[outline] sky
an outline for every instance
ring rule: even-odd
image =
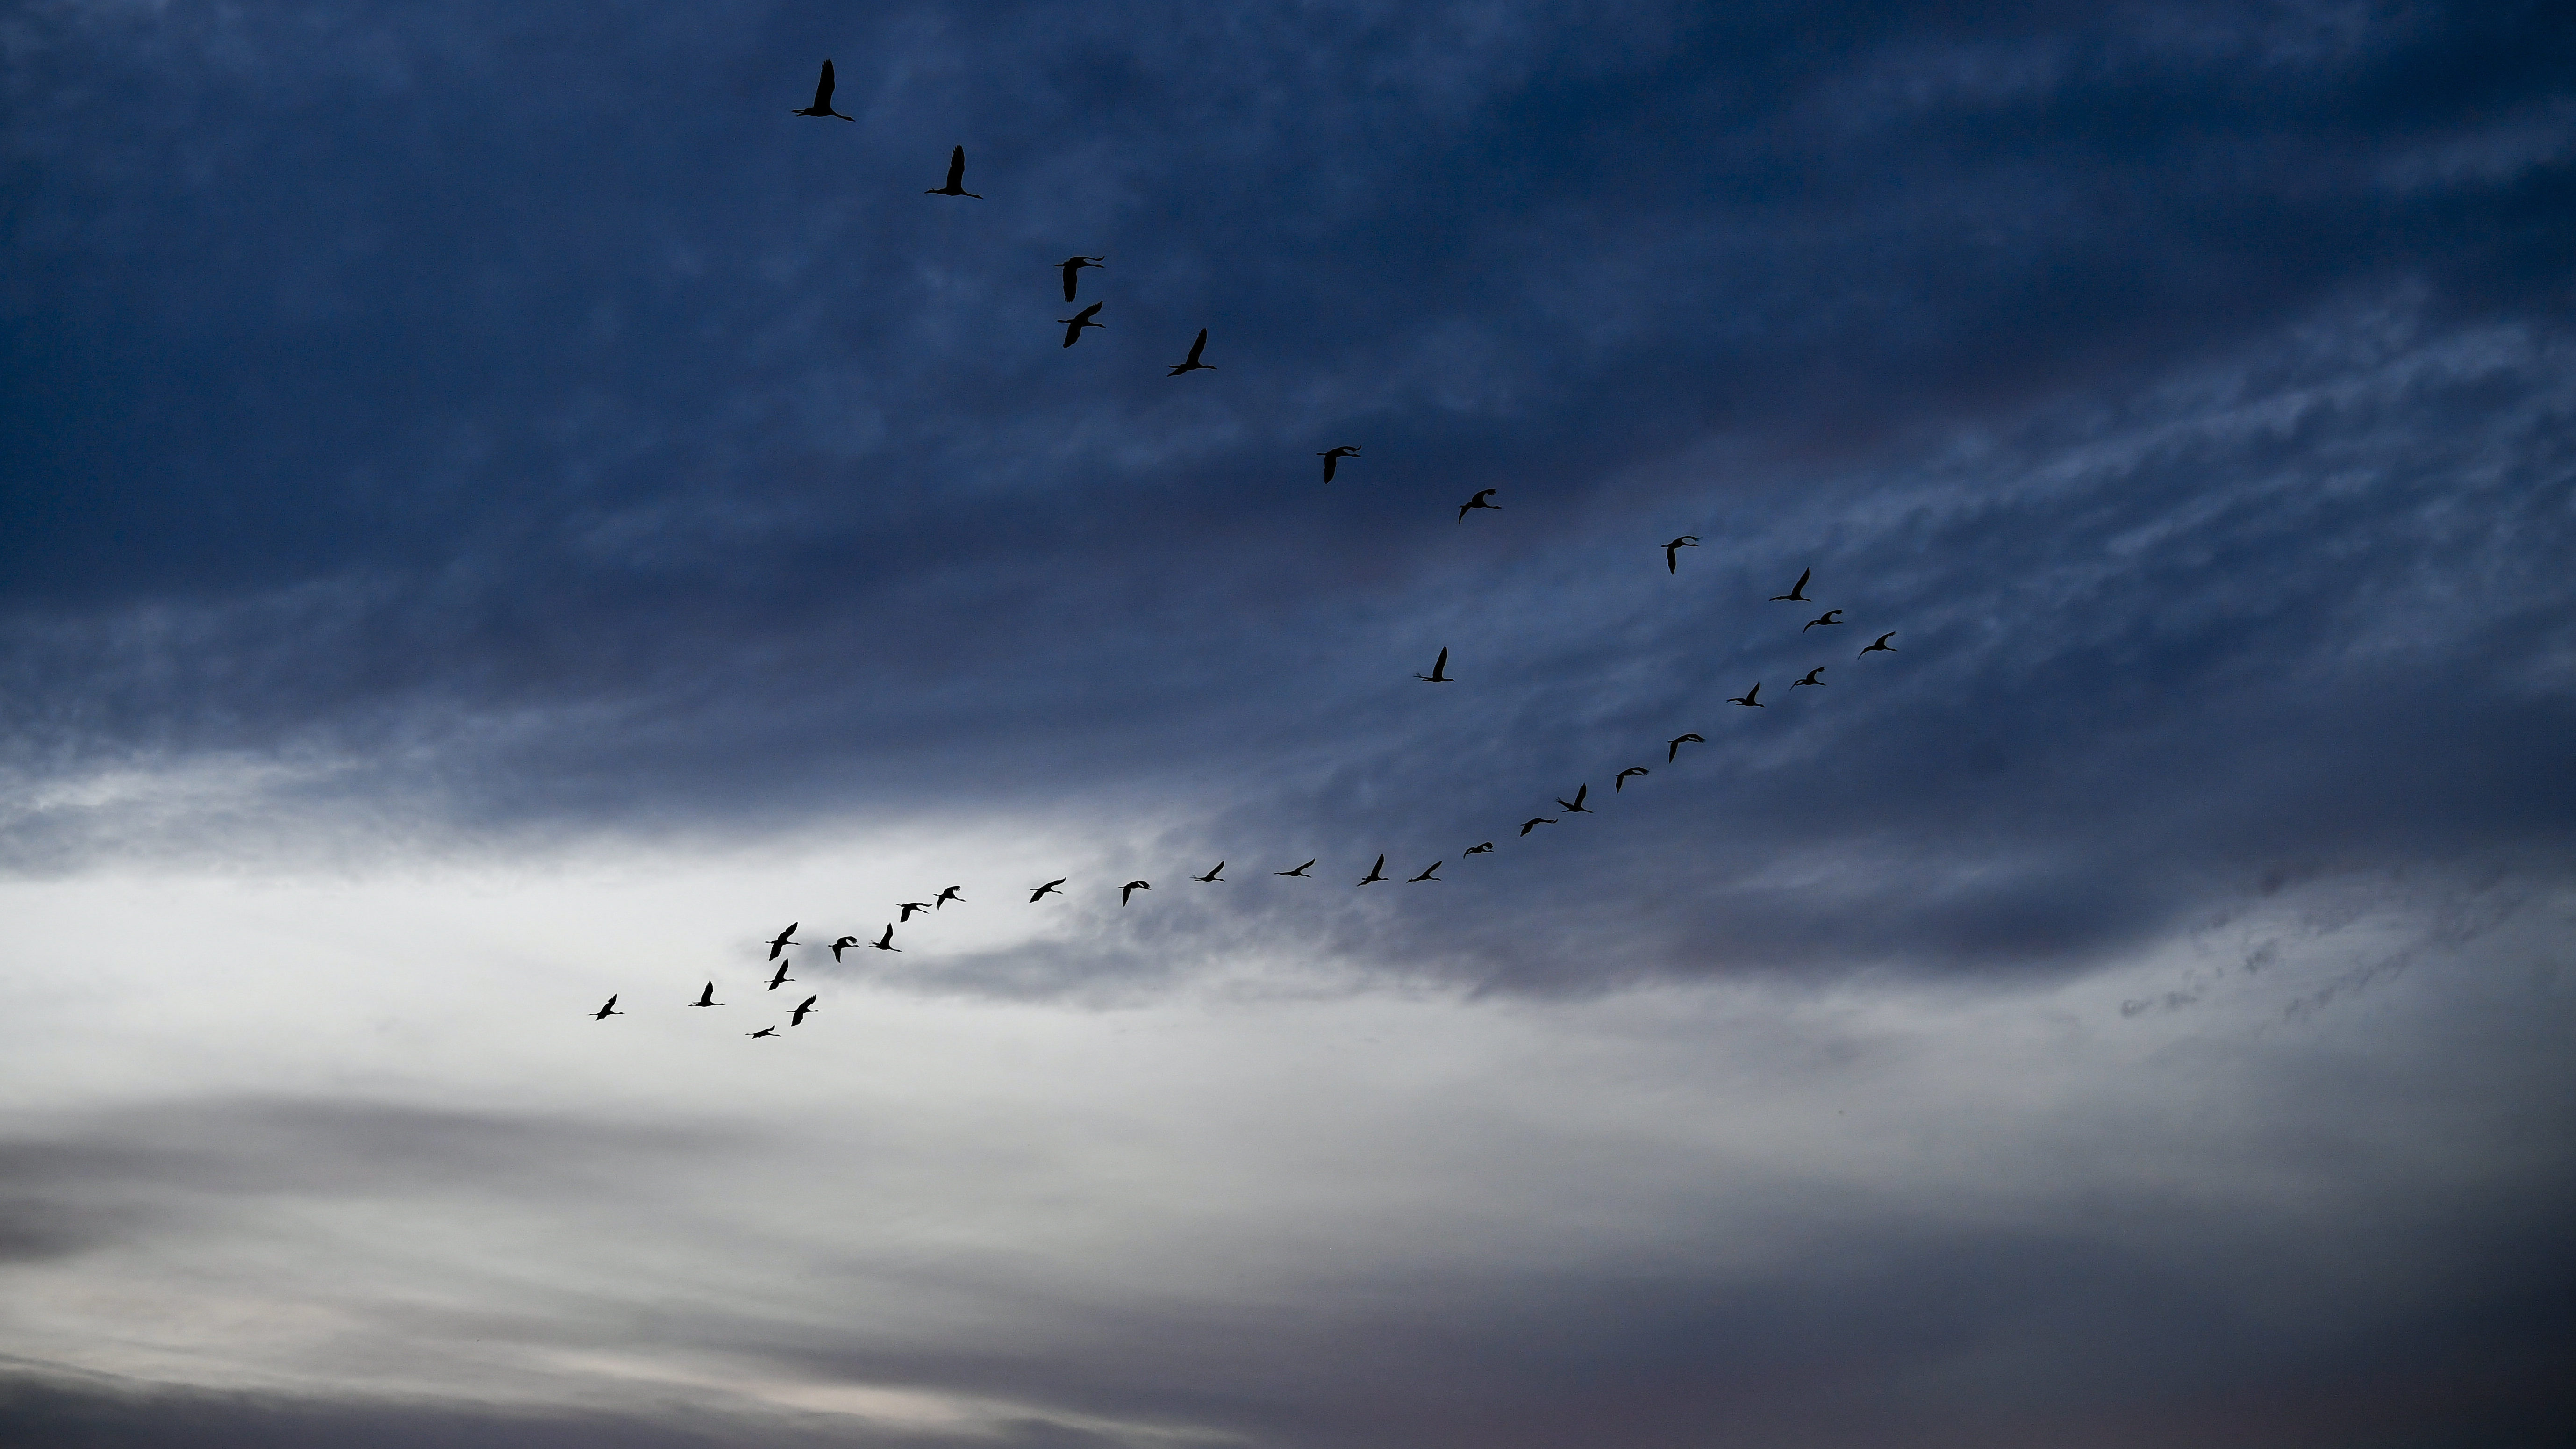
[[[2545,3],[884,5],[27,1],[0,24],[0,1440],[38,1444],[1120,1449],[2551,1446],[2576,1438],[2576,751],[2576,21]],[[828,56],[848,121],[799,115]],[[960,145],[973,198],[931,195]]]

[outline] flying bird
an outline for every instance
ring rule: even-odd
[[[1824,687],[1824,682],[1818,677],[1822,671],[1821,666],[1811,670],[1805,677],[1793,682],[1792,687],[1811,686]]]
[[[1470,855],[1481,853],[1491,853],[1495,848],[1493,842],[1487,841],[1467,849],[1463,854]]]
[[[1307,872],[1316,862],[1313,858],[1295,869],[1274,872],[1275,875],[1290,877],[1307,878]]]
[[[1584,803],[1588,793],[1588,784],[1579,785],[1577,795],[1571,802],[1559,797],[1556,802],[1569,813],[1592,813]]]
[[[1736,705],[1750,707],[1763,707],[1757,700],[1759,685],[1758,681],[1744,696],[1730,698],[1728,702]]]
[[[1685,535],[1676,538],[1662,547],[1667,555],[1668,573],[1677,573],[1677,550],[1682,547],[1698,547],[1697,536]]]
[[[1318,454],[1324,461],[1324,482],[1328,483],[1334,480],[1339,460],[1358,455],[1362,449],[1359,445],[1342,445]]]
[[[795,1008],[791,1015],[791,1026],[801,1025],[805,1016],[818,1010],[815,1003],[819,1000],[819,995],[810,995]]]
[[[1226,863],[1221,859],[1209,873],[1191,878],[1200,882],[1218,882],[1222,879],[1220,874]]]
[[[1134,891],[1141,889],[1150,890],[1150,884],[1142,879],[1130,881],[1120,888],[1121,902],[1122,907],[1128,904],[1130,897]]]
[[[1624,788],[1624,780],[1632,776],[1645,776],[1651,773],[1647,767],[1630,767],[1621,771],[1614,779],[1614,793],[1621,792]]]
[[[1463,523],[1464,518],[1468,512],[1477,509],[1491,509],[1499,511],[1499,506],[1486,501],[1498,490],[1493,488],[1487,488],[1478,492],[1459,508],[1458,522]]]
[[[1447,648],[1443,646],[1435,662],[1434,670],[1429,674],[1416,673],[1415,678],[1428,682],[1455,682],[1454,678],[1445,675],[1445,666],[1449,653]]]
[[[842,953],[845,949],[860,944],[858,938],[846,935],[835,940],[830,946],[836,965],[842,961]]]
[[[1208,337],[1207,329],[1201,328],[1184,362],[1173,366],[1167,376],[1177,376],[1191,370],[1215,370],[1212,365],[1204,364],[1200,359]]]
[[[785,945],[800,944],[792,939],[792,934],[798,925],[793,923],[769,943],[768,960],[777,960]]]
[[[1807,601],[1802,591],[1812,575],[1812,568],[1803,571],[1791,591],[1786,594],[1772,597],[1770,601]]]
[[[1892,631],[1879,637],[1877,641],[1860,651],[1861,656],[1874,651],[1897,652],[1886,641],[1894,636]]]
[[[934,908],[931,902],[912,901],[899,903],[899,923],[908,922],[910,915],[919,912],[925,912]]]
[[[715,1007],[725,1004],[712,999],[712,981],[706,984],[699,999],[686,1005],[693,1007]]]
[[[961,887],[952,885],[939,892],[933,903],[936,908],[944,909],[944,905],[952,900],[962,904]]]
[[[900,952],[901,948],[891,946],[894,925],[889,922],[880,938],[876,941],[867,943],[871,948],[886,951]]]
[[[1535,817],[1521,824],[1519,834],[1524,837],[1536,826],[1543,824],[1559,823],[1557,819],[1544,817]]]
[[[1069,303],[1075,300],[1079,270],[1086,268],[1097,268],[1105,258],[1096,256],[1085,256],[1077,254],[1069,257],[1059,264],[1062,275],[1064,300]]]
[[[776,972],[767,984],[767,989],[775,991],[782,983],[795,979],[787,975],[790,963],[781,961]]]
[[[1440,880],[1434,873],[1446,861],[1436,861],[1415,877],[1408,878],[1408,883]]]
[[[779,1029],[772,1025],[747,1034],[751,1038],[776,1037]]]
[[[852,121],[856,119],[835,111],[830,104],[836,85],[833,62],[827,58],[822,63],[818,84],[813,103],[810,107],[799,110],[792,110],[791,114],[814,117],[835,117]]]
[[[1092,320],[1104,304],[1100,302],[1095,302],[1070,318],[1055,320],[1066,325],[1067,329],[1062,346],[1068,349],[1077,342],[1082,331],[1087,328],[1099,328],[1105,330],[1105,325]]]
[[[1043,896],[1050,893],[1061,893],[1058,888],[1065,884],[1066,878],[1059,878],[1032,890],[1030,897],[1030,903],[1035,903]]]
[[[1803,626],[1802,630],[1822,625],[1828,626],[1837,625],[1842,622],[1836,616],[1844,611],[1837,609],[1833,609]]]
[[[1356,884],[1362,886],[1387,879],[1382,872],[1385,856],[1381,853],[1377,858],[1369,874]]]
[[[592,1014],[595,1019],[605,1019],[610,1016],[628,1014],[614,1010],[618,995],[612,994],[598,1011]]]
[[[962,144],[953,148],[945,186],[941,188],[926,189],[925,194],[972,197],[981,200],[980,195],[963,190],[962,182],[965,166],[965,159]]]
[[[1673,738],[1668,744],[1668,764],[1672,764],[1677,756],[1678,747],[1681,743],[1692,742],[1705,743],[1704,737],[1694,733],[1686,733]]]

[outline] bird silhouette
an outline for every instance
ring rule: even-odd
[[[934,899],[934,906],[943,910],[945,904],[951,901],[962,903],[961,887],[953,885],[942,890]]]
[[[1342,445],[1318,454],[1324,461],[1324,482],[1328,483],[1334,480],[1339,460],[1358,455],[1362,448],[1357,445]]]
[[[1695,733],[1686,733],[1675,737],[1668,744],[1668,764],[1672,764],[1677,756],[1678,747],[1681,743],[1692,742],[1705,743],[1705,738]]]
[[[1309,861],[1294,869],[1274,872],[1275,875],[1288,877],[1307,878],[1307,872],[1317,861],[1311,858]]]
[[[1059,264],[1062,275],[1064,300],[1069,304],[1076,299],[1078,272],[1086,267],[1097,268],[1106,258],[1097,256],[1085,256],[1077,254],[1069,257]]]
[[[1479,491],[1458,509],[1458,522],[1462,523],[1467,513],[1477,509],[1491,509],[1499,511],[1499,506],[1486,501],[1498,490],[1493,488],[1488,488]]]
[[[899,903],[898,923],[907,923],[911,915],[917,912],[926,912],[934,908],[931,902],[912,901]]]
[[[1035,903],[1042,897],[1050,893],[1061,893],[1058,888],[1065,884],[1066,878],[1059,878],[1033,890],[1029,898],[1030,903]]]
[[[1211,871],[1203,875],[1191,877],[1195,880],[1204,883],[1220,881],[1225,862],[1221,859]]]
[[[1584,801],[1588,795],[1588,784],[1579,785],[1577,795],[1571,802],[1559,797],[1556,802],[1569,813],[1595,813],[1589,811]]]
[[[595,1020],[604,1019],[611,1016],[628,1014],[614,1010],[615,1004],[618,999],[618,995],[612,994],[598,1011],[592,1014]]]
[[[769,943],[768,960],[777,960],[785,945],[800,944],[792,939],[792,934],[798,925],[793,923]]]
[[[1892,631],[1879,637],[1877,641],[1860,651],[1860,656],[1873,651],[1896,652],[1886,641],[1894,636]]]
[[[1491,853],[1495,848],[1493,842],[1488,841],[1469,848],[1462,853],[1466,855],[1471,855],[1479,853]]]
[[[1772,596],[1770,601],[1808,601],[1802,592],[1812,574],[1812,568],[1803,571],[1790,592],[1779,596]]]
[[[1387,879],[1382,873],[1385,856],[1380,854],[1373,865],[1370,873],[1356,884],[1362,886]]]
[[[1099,328],[1105,330],[1105,325],[1092,320],[1104,304],[1100,302],[1095,302],[1077,313],[1074,317],[1055,320],[1066,325],[1067,329],[1062,346],[1068,349],[1078,341],[1083,330],[1087,328]]]
[[[953,148],[945,187],[926,189],[925,194],[972,197],[981,200],[980,195],[963,190],[962,182],[965,166],[965,158],[962,144]]]
[[[1812,686],[1823,687],[1824,683],[1818,676],[1823,672],[1821,666],[1811,670],[1805,677],[1793,682],[1791,687]]]
[[[791,114],[814,117],[836,117],[853,122],[855,118],[835,111],[830,104],[836,85],[833,62],[827,58],[822,63],[818,84],[813,103],[810,107],[799,110],[792,110]]]
[[[842,962],[842,953],[845,949],[860,944],[859,940],[854,936],[845,935],[831,943],[830,947],[836,964]]]
[[[893,923],[888,923],[885,928],[880,938],[875,941],[867,943],[871,948],[886,951],[900,952],[901,948],[894,947],[891,943],[894,927]]]
[[[1212,365],[1204,364],[1200,359],[1208,337],[1207,329],[1201,328],[1184,362],[1171,367],[1167,376],[1177,376],[1192,370],[1215,370]]]
[[[1614,794],[1623,791],[1625,779],[1634,776],[1645,776],[1651,773],[1647,767],[1630,767],[1619,772],[1614,779]]]
[[[725,1005],[713,999],[712,994],[713,987],[711,981],[706,984],[699,999],[686,1005],[693,1007],[715,1007]]]
[[[792,1011],[790,1026],[800,1025],[806,1016],[817,1011],[816,1003],[819,999],[819,995],[810,995]]]
[[[785,982],[795,979],[787,975],[790,963],[781,961],[776,972],[767,984],[767,989],[773,991]]]
[[[1560,823],[1557,819],[1544,817],[1534,817],[1522,823],[1519,832],[1524,838],[1536,826],[1544,824]]]
[[[1839,625],[1841,621],[1836,617],[1843,611],[1839,609],[1832,609],[1803,626],[1802,630],[1822,625],[1827,626]]]
[[[1443,646],[1435,662],[1434,670],[1428,674],[1415,673],[1415,678],[1428,682],[1455,682],[1453,678],[1445,675],[1445,666],[1449,653],[1447,648]]]
[[[1677,573],[1677,550],[1682,547],[1698,547],[1697,536],[1680,536],[1663,546],[1667,555],[1668,573]]]
[[[1736,705],[1750,707],[1763,707],[1757,700],[1759,686],[1758,682],[1743,696],[1729,698],[1728,702]]]
[[[750,1038],[776,1037],[778,1033],[778,1028],[772,1025],[747,1034]]]
[[[1415,877],[1408,878],[1408,883],[1414,883],[1439,880],[1435,873],[1444,861],[1436,861]]]
[[[1150,890],[1150,884],[1142,879],[1130,881],[1120,888],[1121,903],[1122,907],[1128,904],[1130,897],[1134,891],[1141,889]]]

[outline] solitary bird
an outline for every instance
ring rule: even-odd
[[[1212,365],[1204,364],[1200,359],[1208,337],[1207,329],[1201,328],[1184,362],[1173,366],[1166,376],[1177,376],[1191,370],[1215,370]]]
[[[1478,492],[1459,508],[1458,522],[1463,523],[1464,518],[1468,512],[1477,509],[1491,509],[1499,511],[1499,506],[1486,501],[1498,490],[1492,487]]]
[[[846,949],[860,944],[858,938],[846,935],[835,940],[830,946],[836,965],[842,961],[842,952]]]
[[[945,186],[941,188],[926,189],[925,194],[971,197],[975,199],[982,199],[980,195],[963,190],[962,182],[965,166],[965,159],[962,144],[953,148]]]
[[[1520,825],[1519,834],[1524,837],[1536,826],[1543,824],[1559,823],[1557,819],[1544,817],[1534,817]]]
[[[703,990],[700,998],[686,1005],[693,1007],[715,1007],[725,1004],[712,999],[712,982],[710,981]]]
[[[1074,317],[1056,320],[1066,325],[1067,329],[1062,346],[1068,349],[1077,342],[1082,331],[1087,328],[1100,328],[1105,330],[1105,325],[1092,320],[1105,304],[1096,302],[1077,313]]]
[[[1413,883],[1427,881],[1436,881],[1440,879],[1434,874],[1444,861],[1436,861],[1415,877],[1408,878],[1408,883]]]
[[[1077,255],[1069,257],[1059,264],[1062,275],[1064,299],[1068,304],[1075,300],[1079,270],[1086,268],[1097,268],[1105,257]]]
[[[894,925],[889,922],[880,938],[876,941],[867,943],[871,948],[886,951],[900,952],[901,948],[891,946]]]
[[[837,117],[848,121],[856,119],[835,111],[830,104],[836,84],[833,62],[827,58],[822,63],[818,85],[812,106],[799,110],[792,110],[791,114],[813,117]]]
[[[1834,609],[1807,623],[1802,629],[1816,627],[1820,625],[1829,626],[1837,625],[1842,622],[1837,616],[1843,611],[1839,609]]]
[[[1811,686],[1823,687],[1824,683],[1818,676],[1823,672],[1821,666],[1811,670],[1805,677],[1794,682],[1792,687]]]
[[[777,960],[785,945],[799,944],[792,939],[792,934],[798,925],[793,923],[769,943],[768,959]]]
[[[1680,743],[1705,743],[1705,738],[1695,733],[1687,733],[1674,737],[1668,744],[1668,765],[1675,761]]]
[[[1033,889],[1029,899],[1031,903],[1035,903],[1042,897],[1050,893],[1061,893],[1058,888],[1065,884],[1066,878],[1060,878]]]
[[[942,890],[935,898],[933,903],[935,908],[944,909],[944,905],[952,900],[962,903],[961,887],[953,885]]]
[[[1557,803],[1569,813],[1591,813],[1583,802],[1588,795],[1588,783],[1579,786],[1577,795],[1571,802],[1559,797]]]
[[[776,1037],[779,1029],[772,1025],[747,1034],[751,1038]]]
[[[787,975],[790,964],[782,960],[773,976],[767,984],[767,989],[775,991],[782,983],[795,979]]]
[[[1667,555],[1668,573],[1677,573],[1677,550],[1682,547],[1698,547],[1697,536],[1684,535],[1676,538],[1663,546]]]
[[[1758,681],[1744,696],[1730,698],[1729,703],[1747,707],[1764,707],[1757,700],[1759,685]]]
[[[1334,479],[1338,463],[1342,458],[1356,456],[1362,451],[1360,445],[1342,445],[1318,454],[1324,461],[1324,480],[1327,484]]]
[[[1219,882],[1221,878],[1221,872],[1226,863],[1221,859],[1209,873],[1191,878],[1200,882]]]
[[[925,912],[934,908],[931,902],[912,901],[899,903],[899,923],[908,922],[910,915],[919,912]]]
[[[815,1004],[819,998],[818,995],[810,995],[795,1008],[791,1015],[791,1026],[801,1025],[803,1019],[808,1015],[818,1010]]]
[[[1313,858],[1295,869],[1274,872],[1275,875],[1290,877],[1307,878],[1307,872],[1316,862]]]
[[[1356,884],[1362,886],[1387,879],[1382,872],[1385,856],[1381,853],[1377,858],[1369,874]]]
[[[1491,853],[1495,848],[1493,842],[1487,841],[1467,849],[1463,854],[1470,855],[1481,853]]]
[[[610,1016],[628,1014],[614,1010],[618,995],[612,994],[598,1011],[593,1014],[594,1019],[605,1019]]]
[[[1614,794],[1623,790],[1625,779],[1634,776],[1645,776],[1651,773],[1647,767],[1630,767],[1619,772],[1614,779]]]
[[[1415,678],[1429,682],[1455,682],[1453,678],[1445,675],[1445,666],[1449,652],[1447,648],[1443,646],[1435,662],[1434,670],[1429,674],[1416,673]]]
[[[1130,897],[1134,891],[1141,889],[1150,890],[1150,884],[1142,879],[1130,881],[1120,888],[1121,902],[1122,907],[1128,904]]]
[[[1861,656],[1874,651],[1897,652],[1886,641],[1894,636],[1892,631],[1879,637],[1877,641],[1860,651]]]
[[[1779,596],[1772,596],[1771,601],[1806,601],[1803,591],[1812,573],[1812,568],[1803,571],[1790,592]]]

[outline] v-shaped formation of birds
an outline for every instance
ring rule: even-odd
[[[837,965],[851,948],[901,952],[893,943],[896,928],[917,914],[943,911],[948,904],[963,904],[962,887],[950,884],[927,901],[903,901],[894,906],[898,916],[871,941],[845,934],[825,944]],[[794,938],[802,923],[792,923],[769,940],[764,997],[795,981],[785,948],[805,944]],[[1581,783],[1571,798],[1554,797],[1561,816],[1535,815],[1517,824],[1517,837],[1527,837],[1538,828],[1562,823],[1564,816],[1595,813],[1588,804],[1589,783]],[[855,120],[830,106],[836,83],[832,61],[824,60],[813,104],[790,114]],[[929,195],[983,199],[964,188],[966,154],[962,145],[952,148],[944,185],[924,191]],[[1066,304],[1076,300],[1080,271],[1103,266],[1106,256],[1077,254],[1057,263]],[[1070,317],[1057,319],[1066,328],[1061,346],[1075,347],[1085,330],[1106,326],[1096,319],[1104,304],[1096,300]],[[1169,377],[1216,368],[1202,360],[1209,333],[1201,328],[1183,360],[1169,368]],[[1337,445],[1321,452],[1324,483],[1332,483],[1342,462],[1360,455],[1360,445]],[[1501,508],[1491,501],[1499,489],[1485,487],[1457,507],[1457,522],[1462,526],[1471,512]],[[787,1012],[786,1025],[793,1028],[820,1012],[819,993],[807,993]],[[1061,877],[1025,888],[1031,906],[1064,894],[1070,879]],[[1669,574],[1677,574],[1679,550],[1699,547],[1698,535],[1681,535],[1661,545]],[[1434,684],[1458,682],[1447,672],[1450,651],[1443,647],[1428,673],[1415,673],[1415,679]],[[1772,602],[1812,603],[1806,592],[1813,570],[1807,569],[1786,593],[1770,597]],[[1707,742],[1699,733],[1685,732],[1667,740],[1667,767],[1676,763],[1683,745]],[[1385,873],[1386,855],[1379,854],[1367,873],[1353,884],[1361,887],[1399,879]],[[1267,873],[1273,877],[1311,881],[1317,858]],[[1843,609],[1833,607],[1803,624],[1800,631],[1844,625]],[[1628,780],[1652,774],[1650,766],[1632,765],[1618,771],[1612,780],[1614,794],[1622,794]],[[716,998],[717,984],[710,979],[687,1008],[716,1008],[729,1004]],[[1146,879],[1133,879],[1116,887],[1122,908],[1152,886]],[[1728,703],[1739,707],[1764,708],[1758,680]],[[1437,882],[1446,857],[1401,880],[1407,883]],[[1206,872],[1188,877],[1199,884],[1224,883],[1227,861],[1220,860]],[[1858,659],[1874,652],[1895,652],[1891,630],[1860,650]],[[1817,666],[1788,687],[1824,687],[1824,666]],[[590,1016],[600,1020],[624,1015],[614,994]],[[1461,858],[1494,852],[1496,844],[1489,839],[1464,848]],[[781,1029],[774,1023],[745,1034],[754,1039],[777,1038]]]

